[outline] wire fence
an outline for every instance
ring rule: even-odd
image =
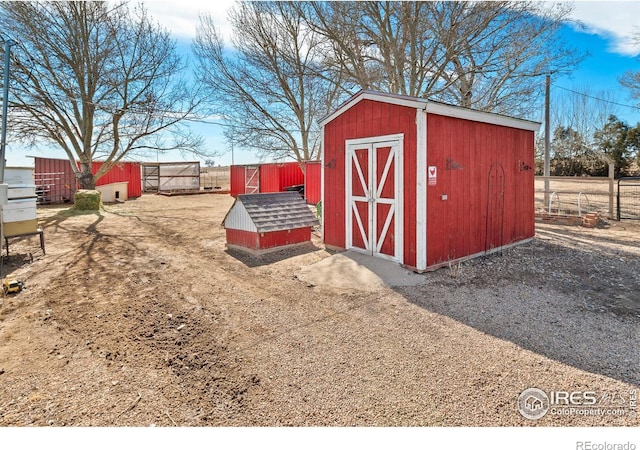
[[[615,193],[612,179],[605,177],[561,177],[549,177],[549,193],[545,196],[545,177],[535,177],[535,203],[537,211],[555,214],[574,215],[583,215],[590,212],[596,212],[603,217],[614,218],[615,206]]]
[[[624,177],[618,180],[617,193],[617,216],[618,220],[629,219],[640,220],[640,177]]]

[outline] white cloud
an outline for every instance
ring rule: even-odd
[[[635,56],[640,54],[640,45],[634,43],[632,38],[634,34],[640,33],[640,1],[577,1],[570,3],[574,6],[570,17],[584,25],[578,30],[599,35],[609,41],[611,52],[629,56]],[[234,4],[235,0],[218,0],[205,2],[201,0],[146,0],[144,4],[152,16],[165,27],[170,30],[176,39],[191,39],[195,36],[200,14],[210,14],[227,42],[231,38],[232,30],[227,18],[228,11]]]
[[[227,12],[234,4],[235,0],[219,0],[204,2],[200,0],[180,0],[176,1],[164,0],[148,0],[143,3],[152,17],[171,32],[176,39],[192,39],[196,33],[196,28],[199,22],[199,16],[202,14],[210,14],[225,40],[231,35],[231,27],[227,20]]]
[[[573,7],[571,18],[580,21],[585,27],[586,32],[599,35],[608,40],[610,44],[609,51],[628,56],[634,56],[640,53],[640,46],[632,41],[633,35],[640,32],[640,1],[578,1],[572,3]]]

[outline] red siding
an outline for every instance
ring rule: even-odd
[[[427,187],[427,267],[437,266],[452,260],[479,253],[532,237],[534,233],[534,172],[520,170],[520,161],[533,168],[534,148],[534,132],[430,114],[427,119],[427,166],[437,166],[437,185]]]
[[[288,162],[286,163],[268,163],[260,165],[260,192],[264,193],[273,192],[282,192],[286,188],[291,186],[304,184],[304,174],[300,166],[297,162]]]
[[[305,165],[305,197],[308,204],[318,204],[321,200],[321,171],[322,165],[320,161],[308,161]]]
[[[139,163],[131,162],[124,162],[115,165],[104,175],[96,182],[96,186],[100,186],[117,182],[128,182],[128,197],[140,197],[142,193],[141,168]],[[102,165],[104,163],[94,161],[92,164],[92,173],[95,175]]]
[[[252,232],[244,230],[230,229],[226,228],[226,234],[227,244],[230,244],[252,249],[258,249],[259,247],[258,235],[256,232]]]
[[[273,164],[261,164],[260,167],[260,193],[281,192],[280,171],[280,166]]]
[[[234,165],[230,167],[230,193],[234,198],[239,194],[245,194],[245,182],[246,184],[245,175],[245,166]]]
[[[34,157],[34,177],[36,186],[43,187],[46,202],[55,204],[62,203],[66,200],[72,202],[77,188],[77,181],[69,159],[58,159]]]
[[[69,199],[73,202],[74,194],[78,186],[74,171],[69,160],[65,159],[41,158],[36,156],[34,164],[34,173],[37,185],[46,185],[48,191],[47,200],[52,203],[62,203],[64,199]],[[106,174],[97,181],[96,185],[103,185],[115,182],[128,181],[128,197],[139,197],[142,193],[140,164],[132,162],[124,162],[116,165]],[[98,171],[102,164],[101,162],[93,162],[92,167],[92,173],[94,174]]]
[[[279,178],[280,186],[280,191],[284,191],[285,188],[291,186],[304,184],[305,175],[299,163],[297,162],[289,162],[278,165],[280,166]]]
[[[427,148],[417,150],[427,153],[427,166],[437,167],[437,185],[427,187],[427,235],[416,237],[416,188],[418,178],[428,180],[427,174],[416,174],[416,108],[363,99],[324,125],[324,241],[330,247],[345,248],[345,173],[345,141],[349,139],[366,138],[404,133],[403,163],[401,184],[403,192],[403,230],[399,235],[403,240],[403,264],[416,267],[416,243],[418,239],[427,243],[427,268],[432,269],[456,259],[478,254],[529,238],[534,237],[534,171],[521,169],[522,165],[534,166],[534,132],[530,131],[450,117],[428,114],[426,130]],[[382,253],[391,253],[391,244],[383,241]],[[359,236],[353,232],[354,246],[358,245]]]
[[[295,229],[263,233],[259,234],[259,243],[260,249],[265,249],[288,245],[310,241],[311,237],[311,230],[309,226],[304,228],[299,228]]]
[[[297,162],[288,162],[286,163],[269,163],[259,164],[259,192],[264,193],[284,191],[286,187],[304,184],[304,174],[300,166]],[[230,177],[231,195],[235,197],[239,194],[245,194],[246,180],[245,165],[238,165],[236,166],[231,166]]]
[[[411,266],[416,265],[416,144],[416,110],[413,108],[368,100],[362,100],[327,124],[324,131],[324,190],[324,239],[326,244],[334,247],[345,248],[345,201],[345,140],[404,133],[403,157],[404,161],[403,173],[404,219],[404,228],[400,235],[404,240],[404,264]]]
[[[267,249],[294,244],[310,241],[311,237],[311,231],[310,227],[306,227],[288,230],[263,233],[259,233],[233,229],[226,229],[227,244],[235,245],[255,250]]]

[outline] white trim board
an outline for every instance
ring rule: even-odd
[[[403,167],[404,139],[403,133],[394,135],[378,136],[357,139],[345,140],[345,248],[373,255],[377,257],[402,263],[404,259],[404,240],[402,239],[404,227],[402,175]],[[394,200],[379,198],[380,188],[379,183],[387,180],[391,163],[394,167]],[[380,245],[388,232],[391,218],[394,220],[394,255],[390,256],[380,252]],[[376,148],[391,146],[391,149],[379,181],[375,175],[377,171]],[[355,202],[368,203],[367,208],[368,235],[364,230],[362,219],[355,209]],[[354,165],[354,160],[358,179],[364,192],[364,196],[353,196],[352,191],[352,173]],[[366,248],[362,249],[353,246],[353,228],[354,222],[358,225],[357,229],[361,236]],[[386,217],[378,218],[374,208],[377,203],[390,204],[390,209]],[[361,166],[354,153],[355,149],[368,151],[367,168]],[[384,219],[384,225],[379,237],[377,219]],[[364,170],[367,174],[365,186]]]
[[[421,270],[426,269],[427,259],[427,186],[426,182],[427,174],[427,115],[424,110],[418,109],[416,115],[416,174],[416,269]]]
[[[339,107],[333,112],[321,119],[319,123],[323,126],[330,122],[363,100],[368,100],[420,109],[424,110],[428,113],[463,119],[467,120],[532,131],[539,131],[541,123],[488,112],[480,111],[433,101],[426,99],[422,99],[406,96],[369,91],[364,90],[357,93]]]
[[[324,153],[325,145],[325,129],[323,125],[321,128],[321,138],[320,143],[321,147],[320,150],[321,172],[320,176],[321,176],[320,184],[321,194],[320,193],[321,199],[320,198],[321,205],[321,239],[324,243],[325,233],[325,194],[324,190],[325,182],[325,151]]]

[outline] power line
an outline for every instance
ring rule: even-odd
[[[632,105],[624,104],[616,102],[610,100],[606,100],[595,96],[563,87],[553,84],[554,87],[559,89],[590,98],[599,101],[615,105],[629,108],[637,110],[640,110],[640,106],[636,105]]]

